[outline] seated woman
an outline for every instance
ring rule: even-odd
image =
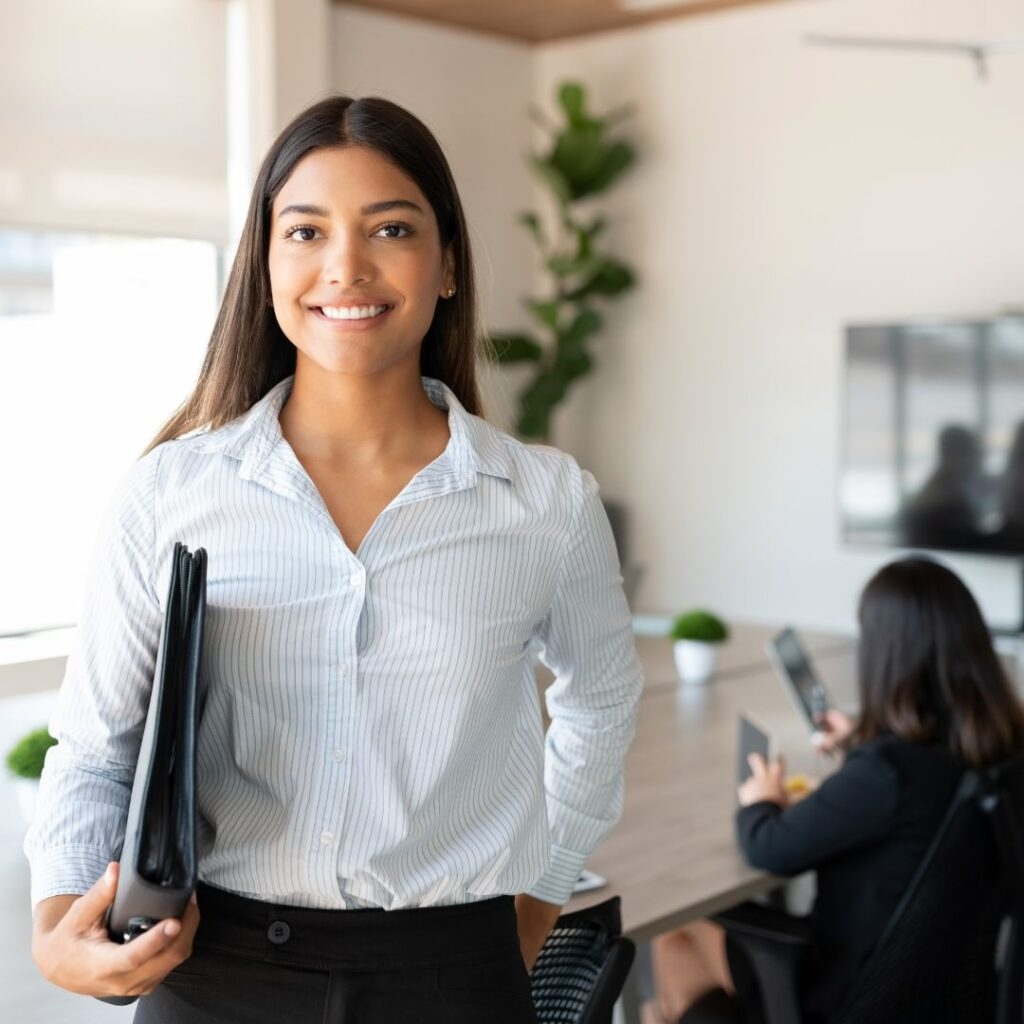
[[[996,764],[1024,750],[1024,712],[1003,672],[977,604],[964,584],[949,569],[921,557],[889,563],[869,581],[860,599],[859,684],[860,714],[854,721],[834,709],[824,717],[822,748],[843,757],[843,765],[809,796],[791,805],[784,788],[784,765],[752,756],[754,775],[741,786],[737,828],[741,849],[752,866],[786,877],[816,868],[817,894],[811,918],[814,940],[804,965],[801,996],[807,1021],[822,1022],[839,1008],[866,957],[870,954],[938,829],[965,768]],[[699,921],[657,938],[651,946],[657,994],[646,1010],[648,1024],[674,1022],[705,993],[719,987],[736,996],[745,1020],[761,1020],[756,985],[742,955],[716,923]]]

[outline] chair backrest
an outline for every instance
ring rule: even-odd
[[[988,774],[989,789],[982,799],[982,806],[993,826],[999,857],[1005,877],[1009,906],[997,959],[998,982],[996,1024],[1020,1024],[1024,1019],[1024,755],[990,770]]]
[[[593,907],[561,916],[545,942],[531,973],[531,988],[539,1024],[610,1024],[613,1006],[621,991],[633,960],[635,948],[631,941],[621,936],[620,898],[614,897]]]
[[[837,1024],[989,1024],[1000,1020],[996,1014],[1012,1002],[1009,955],[1019,960],[1020,893],[1024,887],[1019,876],[1024,849],[1019,846],[1024,772],[1024,757],[994,769],[966,772],[941,826],[909,888],[894,913],[876,949],[860,973],[847,1001],[833,1019]],[[1021,1024],[1019,977],[1016,993],[1017,1016],[1005,1020]]]

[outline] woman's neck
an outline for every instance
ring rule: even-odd
[[[422,453],[444,448],[449,436],[447,413],[433,404],[424,392],[418,368],[414,374],[404,367],[393,372],[363,376],[328,373],[318,368],[306,369],[301,362],[297,367],[292,390],[279,415],[282,434],[300,458],[340,467],[357,468],[361,466],[380,468],[420,458]]]

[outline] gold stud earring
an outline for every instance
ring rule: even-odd
[[[454,287],[450,287],[447,291],[446,296],[447,294],[447,298],[451,298],[455,293],[455,289]]]

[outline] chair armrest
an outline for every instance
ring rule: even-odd
[[[800,1024],[802,1018],[798,985],[798,970],[801,957],[811,941],[811,930],[808,921],[753,903],[744,903],[711,919],[727,930],[728,935],[743,953],[758,982],[766,1024]]]
[[[809,921],[756,903],[746,902],[716,915],[711,919],[738,938],[744,937],[761,938],[787,945],[806,946],[812,942],[812,931]]]

